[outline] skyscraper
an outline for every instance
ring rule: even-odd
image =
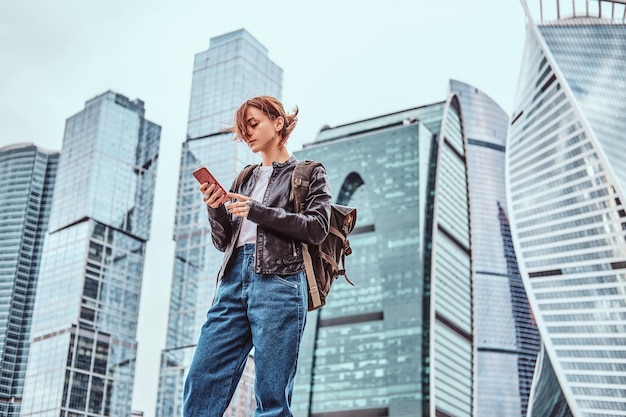
[[[528,23],[517,97],[507,145],[507,183],[511,229],[521,273],[546,351],[541,355],[531,393],[530,416],[569,416],[580,417],[621,416],[626,414],[626,210],[626,139],[626,4],[622,1],[566,2],[558,1],[523,3]]]
[[[19,416],[22,399],[24,379],[28,356],[30,331],[34,300],[44,241],[47,230],[53,191],[55,183],[59,153],[43,149],[31,144],[16,144],[0,148],[0,362],[2,366],[0,377],[0,415],[6,417],[15,417]]]
[[[525,417],[540,339],[532,317],[527,298],[519,272],[510,234],[504,175],[505,171],[505,148],[509,117],[496,102],[478,89],[454,79],[450,84],[450,90],[459,96],[463,117],[463,123],[468,145],[467,149],[471,213],[474,278],[476,361],[476,415],[482,417]]]
[[[195,139],[218,132],[230,126],[237,108],[247,99],[257,95],[266,94],[280,97],[282,92],[282,69],[269,59],[268,50],[245,29],[235,31],[211,38],[208,50],[196,54],[194,61],[187,134],[187,139]],[[221,152],[229,157],[227,153]]]
[[[49,233],[46,239],[38,282],[31,334],[31,345],[24,387],[21,416],[130,416],[137,343],[135,339],[145,248],[149,236],[160,135],[160,127],[144,118],[144,103],[139,100],[131,101],[122,95],[109,91],[86,102],[84,110],[67,119],[49,222]]]
[[[197,189],[199,185],[192,175],[193,170],[205,165],[226,188],[246,164],[257,162],[257,158],[242,143],[234,142],[231,134],[221,132],[232,124],[236,110],[246,99],[259,95],[269,95],[280,98],[282,87],[282,69],[269,59],[267,49],[246,31],[242,29],[210,39],[209,49],[196,55],[194,63],[187,138],[182,147],[174,234],[175,252],[166,346],[162,351],[156,417],[182,416],[182,403],[185,372],[191,361],[200,329],[206,318],[206,312],[211,305],[216,286],[216,277],[224,255],[213,247],[208,224],[206,208]],[[249,382],[242,381],[240,388],[252,387]],[[229,411],[237,414],[233,406]]]
[[[337,203],[359,207],[357,227],[349,237],[354,252],[346,261],[350,280],[357,286],[352,287],[340,281],[335,284],[325,307],[309,314],[301,351],[293,402],[294,414],[298,416],[368,417],[473,416],[473,370],[472,275],[466,149],[458,97],[451,94],[446,101],[321,130],[315,141],[296,153],[299,159],[315,159],[325,164]]]

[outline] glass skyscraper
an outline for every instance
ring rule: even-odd
[[[162,351],[156,417],[181,416],[185,373],[191,361],[200,329],[206,318],[206,313],[211,304],[216,287],[216,278],[223,256],[212,244],[205,205],[198,190],[199,185],[192,175],[193,170],[205,165],[226,188],[245,165],[258,162],[258,158],[242,143],[233,141],[233,135],[221,132],[233,123],[236,110],[246,100],[257,95],[269,95],[280,98],[282,91],[282,69],[269,59],[267,49],[245,30],[241,30],[211,38],[209,49],[195,56],[191,93],[187,137],[182,146],[174,233],[175,251],[166,346]],[[249,404],[238,396],[249,397],[249,392],[237,392],[227,415],[237,415],[235,404]],[[239,386],[241,390],[252,389],[245,376]]]
[[[57,170],[59,153],[43,149],[31,144],[16,144],[0,148],[0,362],[2,366],[0,377],[0,415],[4,417],[15,417],[19,416],[23,393],[24,378],[28,358],[30,330],[37,282],[45,236],[47,231],[51,205]]]
[[[25,380],[21,416],[73,417],[86,416],[130,416],[137,345],[136,336],[145,247],[149,237],[160,137],[160,127],[144,118],[144,103],[140,100],[131,101],[122,95],[109,91],[86,102],[84,110],[67,119],[49,222],[49,232],[45,242],[37,288],[31,332],[31,345]]]
[[[471,251],[466,147],[458,97],[451,94],[446,101],[322,130],[314,141],[295,153],[299,159],[315,159],[325,164],[336,203],[358,207],[357,227],[349,237],[354,253],[346,259],[348,275],[355,287],[339,281],[334,285],[326,306],[309,314],[301,351],[293,401],[294,415],[301,417],[402,417],[440,416],[469,417],[473,415],[474,350]]]
[[[474,303],[476,354],[476,417],[525,417],[536,360],[540,345],[540,338],[532,316],[517,264],[510,233],[505,184],[505,148],[509,117],[497,103],[478,89],[462,82],[454,80],[450,82],[450,90],[458,95],[461,105],[467,144],[471,214],[474,276]]]
[[[282,93],[282,69],[269,59],[268,50],[245,29],[235,31],[211,38],[209,48],[195,56],[194,62],[187,135],[188,140],[219,132],[223,129],[231,126],[235,111],[245,100],[258,95],[267,94],[279,98]]]
[[[507,146],[507,181],[511,229],[521,273],[545,349],[539,359],[529,407],[529,416],[613,417],[626,415],[626,209],[626,72],[626,4],[622,1],[566,2],[523,3],[527,16],[527,32],[514,114],[512,118]]]

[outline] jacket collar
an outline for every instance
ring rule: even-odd
[[[273,168],[282,168],[288,166],[297,162],[297,158],[296,157],[292,155],[288,160],[283,163],[275,162],[272,163]]]

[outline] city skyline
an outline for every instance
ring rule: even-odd
[[[301,110],[301,124],[294,133],[290,149],[295,152],[302,143],[312,141],[317,130],[324,124],[334,125],[439,100],[445,95],[448,79],[453,78],[476,85],[510,113],[523,45],[524,17],[519,1],[484,2],[480,8],[457,1],[421,6],[406,2],[396,2],[378,7],[340,8],[337,4],[325,11],[325,2],[303,12],[289,9],[287,3],[272,3],[263,8],[198,5],[185,16],[175,12],[174,6],[153,6],[147,11],[140,5],[125,5],[124,13],[114,13],[123,3],[114,3],[106,9],[89,3],[56,13],[41,1],[37,14],[30,15],[26,7],[15,4],[2,5],[2,28],[18,32],[1,48],[8,65],[1,72],[3,96],[0,105],[3,129],[0,145],[29,141],[46,148],[60,150],[65,119],[78,111],[86,100],[108,89],[146,101],[146,117],[163,126],[161,156],[157,183],[155,215],[152,239],[148,245],[138,338],[140,342],[134,406],[150,417],[155,410],[159,350],[164,346],[171,271],[173,209],[175,204],[178,156],[185,137],[193,55],[206,48],[211,37],[242,28],[246,29],[269,49],[271,57],[285,72],[283,99],[288,108],[298,104]],[[284,16],[268,29],[265,22],[272,21],[273,12]],[[120,31],[106,30],[122,23],[134,30]],[[157,32],[165,22],[180,30]],[[141,17],[143,31],[139,31],[133,22]],[[207,17],[207,28],[194,14]],[[292,19],[292,15],[303,15],[307,20]],[[511,33],[496,38],[492,33]],[[453,15],[447,8],[457,9]]]

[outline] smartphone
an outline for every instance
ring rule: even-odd
[[[226,190],[222,186],[208,170],[207,168],[201,167],[193,172],[193,176],[197,179],[200,184],[204,183],[215,184],[218,189],[222,191],[224,195],[223,202],[229,201],[229,197],[226,194]]]

